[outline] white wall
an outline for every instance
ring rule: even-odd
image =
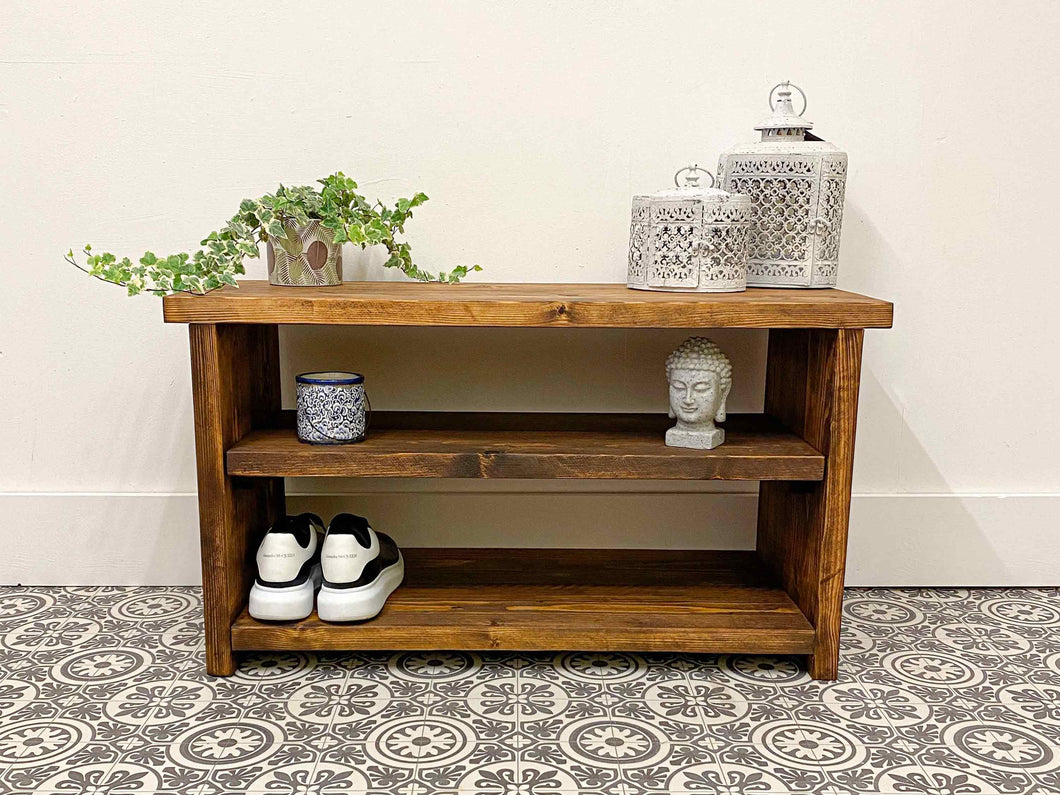
[[[162,324],[160,304],[90,280],[63,263],[60,253],[87,242],[122,253],[183,251],[229,216],[241,198],[343,169],[384,200],[422,189],[433,197],[408,227],[418,260],[429,269],[481,263],[478,279],[497,281],[622,281],[630,195],[660,188],[690,159],[713,165],[719,150],[754,137],[770,84],[790,78],[807,89],[817,131],[846,148],[851,159],[839,286],[895,301],[895,327],[866,334],[848,582],[855,584],[1060,584],[1060,393],[1056,362],[1058,103],[1060,5],[1043,2],[567,3],[170,3],[115,0],[105,4],[7,3],[0,6],[0,175],[5,259],[0,319],[0,583],[194,583],[198,575],[187,329]],[[343,365],[366,371],[376,408],[663,410],[661,360],[682,333],[645,331],[306,330],[285,330],[285,371]],[[335,494],[295,500],[324,510],[360,509],[407,544],[750,546],[755,500],[746,485],[406,481],[290,482],[290,492]],[[737,362],[736,410],[760,408],[764,334],[729,331],[716,336]],[[394,278],[374,257],[345,252],[352,278]]]

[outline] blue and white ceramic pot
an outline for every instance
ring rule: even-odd
[[[371,407],[365,388],[363,375],[350,372],[326,371],[305,373],[296,376],[297,434],[300,441],[312,444],[342,444],[362,441],[366,435],[370,419]]]

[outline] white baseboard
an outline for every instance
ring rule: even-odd
[[[852,497],[847,583],[853,586],[1053,586],[1060,584],[1060,494],[978,495],[923,495],[863,494]]]
[[[101,494],[71,493],[0,493],[0,538],[6,553],[0,561],[0,584],[63,585],[92,585],[196,584],[200,583],[197,499],[194,494],[109,493]]]
[[[741,549],[754,547],[755,493],[689,493],[686,486],[674,491],[606,492],[596,483],[586,492],[504,491],[385,490],[341,495],[290,496],[291,510],[316,510],[325,517],[343,510],[365,514],[405,546],[507,546],[707,548]],[[987,495],[855,494],[852,507],[847,585],[858,586],[1024,586],[1060,584],[1060,494]],[[194,584],[199,582],[197,505],[194,494],[0,493],[0,539],[5,553],[0,560],[0,584]]]

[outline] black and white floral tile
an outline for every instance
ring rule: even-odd
[[[482,653],[259,654],[244,658],[237,676],[211,679],[203,671],[199,589],[192,588],[36,588],[0,587],[0,793],[370,793],[412,795],[459,792],[509,795],[679,793],[738,795],[744,793],[921,793],[975,795],[982,793],[1060,793],[1060,590],[848,590],[840,680],[826,683],[812,681],[793,659],[751,656]]]

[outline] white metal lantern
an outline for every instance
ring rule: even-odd
[[[736,146],[721,156],[718,169],[721,186],[727,190],[750,195],[752,206],[747,285],[754,286],[817,288],[832,287],[836,284],[848,156],[835,146],[809,133],[812,123],[801,118],[806,109],[806,95],[796,86],[786,82],[777,85],[770,93],[771,117],[754,129],[761,131],[761,142]],[[792,87],[802,95],[803,107],[801,113],[795,114],[791,97]]]
[[[751,201],[748,196],[732,193],[715,188],[713,174],[695,165],[678,170],[674,179],[676,188],[633,197],[627,282],[629,288],[649,290],[693,292],[737,292],[745,289],[747,268],[747,237],[751,212]],[[711,187],[699,187],[699,171],[710,176]],[[685,185],[678,180],[686,171]]]

